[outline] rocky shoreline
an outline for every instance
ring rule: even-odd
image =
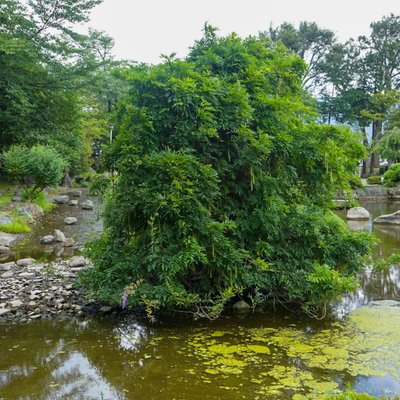
[[[18,322],[23,323],[41,319],[62,319],[76,317],[83,318],[89,315],[104,315],[112,312],[112,307],[90,300],[84,290],[76,286],[76,279],[78,274],[85,269],[92,267],[89,261],[80,255],[67,260],[58,259],[53,262],[36,263],[33,259],[27,258],[12,262],[0,264],[0,323]]]

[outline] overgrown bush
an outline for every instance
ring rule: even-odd
[[[371,176],[366,179],[368,185],[369,184],[371,185],[376,184],[382,184],[382,177],[380,176]]]
[[[7,173],[19,182],[23,186],[25,195],[29,201],[36,198],[43,189],[48,186],[54,186],[60,183],[67,165],[66,161],[63,158],[54,148],[43,145],[36,145],[30,148],[23,146],[15,145],[3,154],[4,165]]]
[[[370,247],[370,239],[367,233],[352,233],[342,221],[328,210],[334,192],[348,189],[349,179],[364,151],[358,136],[341,127],[316,125],[314,112],[305,105],[301,84],[305,65],[298,57],[283,48],[251,38],[243,40],[234,35],[219,39],[212,28],[206,27],[204,38],[196,43],[187,59],[183,61],[169,59],[157,66],[139,66],[125,72],[131,86],[129,99],[119,112],[118,135],[107,153],[109,164],[116,171],[114,188],[107,196],[104,218],[105,228],[103,236],[88,245],[87,252],[94,262],[94,268],[86,277],[86,283],[98,298],[119,303],[123,295],[130,306],[144,306],[149,313],[156,309],[185,309],[204,315],[218,315],[227,303],[241,297],[254,302],[267,297],[289,302],[312,314],[320,313],[329,302],[354,287],[355,278]]]
[[[400,184],[400,164],[393,164],[384,175],[384,182],[385,186],[391,187],[396,186]]]

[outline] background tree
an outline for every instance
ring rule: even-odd
[[[74,24],[87,21],[91,9],[101,1],[82,0],[78,1],[65,0],[59,1],[27,1],[6,0],[0,6],[0,143],[3,150],[14,144],[23,144],[31,146],[37,143],[52,145],[68,160],[70,171],[76,173],[89,166],[87,160],[92,153],[91,146],[98,138],[107,135],[109,115],[117,101],[117,94],[120,89],[118,75],[112,72],[117,66],[111,54],[114,41],[104,33],[91,30],[87,35],[78,34],[73,29]]]
[[[303,74],[302,83],[303,88],[307,90],[314,91],[319,88],[323,77],[322,71],[320,67],[324,61],[331,48],[337,42],[334,33],[330,30],[321,28],[314,22],[301,21],[298,28],[287,22],[283,23],[279,27],[275,28],[271,26],[268,31],[261,35],[271,39],[275,42],[281,41],[287,48],[297,53],[306,63],[307,67]]]

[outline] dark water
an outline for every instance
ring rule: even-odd
[[[317,399],[326,394],[345,389],[345,385],[350,384],[358,391],[378,396],[400,395],[400,313],[399,300],[400,274],[398,268],[392,267],[389,271],[375,272],[368,270],[362,275],[360,289],[337,305],[338,316],[347,315],[349,310],[355,310],[350,316],[322,321],[300,317],[283,310],[276,313],[270,311],[242,316],[227,316],[215,321],[190,321],[176,317],[152,325],[127,316],[116,319],[69,321],[39,321],[26,325],[0,325],[0,399],[214,399]],[[375,257],[389,255],[399,249],[400,228],[374,227],[374,231],[382,240],[376,250]],[[397,210],[397,204],[365,203],[365,207],[375,216]],[[372,230],[372,225],[368,222],[362,228]]]

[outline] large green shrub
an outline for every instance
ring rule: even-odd
[[[30,148],[16,144],[3,154],[4,165],[7,173],[17,180],[25,189],[25,195],[30,200],[34,199],[45,187],[59,184],[63,176],[67,163],[59,153],[53,147],[42,145],[36,145]]]
[[[108,162],[115,172],[115,184],[107,199],[104,216],[105,229],[102,237],[87,246],[96,267],[86,276],[86,282],[97,297],[109,301],[119,302],[123,293],[128,294],[128,306],[144,305],[148,311],[159,308],[188,309],[199,313],[217,315],[227,302],[240,296],[256,302],[270,296],[300,306],[314,314],[354,285],[354,278],[370,245],[367,234],[352,234],[343,222],[328,210],[333,191],[346,189],[357,162],[363,155],[363,147],[358,137],[347,129],[314,124],[315,115],[303,102],[301,79],[305,66],[301,60],[285,49],[251,38],[243,40],[234,35],[217,39],[212,28],[207,27],[205,37],[195,44],[188,58],[183,61],[168,59],[159,66],[138,66],[126,72],[131,88],[129,100],[120,110],[117,137],[108,153]]]
[[[400,164],[394,164],[386,171],[383,177],[384,177],[384,182],[385,186],[393,187],[394,186],[400,185]]]

